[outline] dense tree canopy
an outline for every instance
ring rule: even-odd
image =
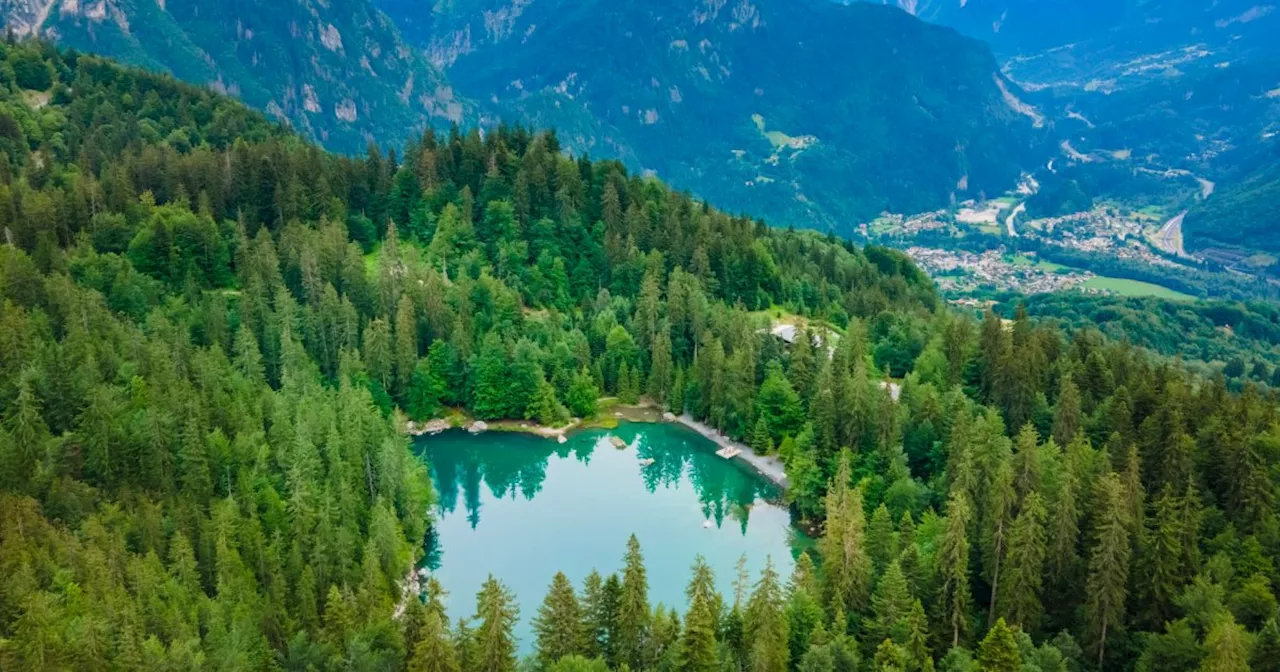
[[[400,157],[373,149],[361,159],[329,155],[220,97],[92,58],[29,44],[4,44],[0,83],[0,423],[0,661],[2,669],[129,668],[512,670],[524,645],[536,670],[879,670],[1272,669],[1279,646],[1275,463],[1280,449],[1275,397],[1247,385],[1239,391],[1091,331],[1067,333],[1026,316],[973,318],[943,309],[930,283],[904,256],[728,216],[617,165],[562,155],[555,136],[514,129],[418,137]],[[823,538],[787,578],[769,568],[722,597],[706,562],[692,559],[687,605],[650,605],[642,547],[629,542],[620,575],[592,575],[579,587],[558,575],[541,605],[517,605],[499,576],[485,583],[472,614],[446,614],[434,580],[415,598],[413,576],[433,499],[422,463],[409,451],[403,422],[458,409],[477,417],[557,422],[593,414],[600,395],[650,401],[705,422],[785,460],[792,511]],[[515,642],[511,628],[519,613],[534,614],[537,642]],[[9,76],[36,62],[51,72],[46,101],[36,75]],[[774,335],[775,321],[799,327],[788,341]]]

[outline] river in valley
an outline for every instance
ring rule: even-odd
[[[738,559],[745,554],[752,585],[769,556],[785,581],[798,553],[813,543],[792,524],[778,487],[739,464],[716,456],[714,443],[678,424],[625,423],[613,430],[588,430],[572,434],[566,443],[516,433],[490,432],[474,436],[457,430],[418,439],[414,447],[427,461],[439,501],[428,543],[427,566],[449,593],[446,604],[451,621],[474,614],[476,593],[489,573],[503,581],[515,593],[521,611],[516,633],[522,654],[534,648],[530,624],[556,571],[564,571],[579,591],[589,571],[620,572],[628,537],[634,533],[640,542],[647,572],[650,603],[686,608],[684,593],[696,555],[703,555],[715,571],[719,588],[730,601]],[[615,449],[610,437],[622,438],[627,447]]]

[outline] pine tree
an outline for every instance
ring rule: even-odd
[[[411,383],[414,369],[418,359],[418,324],[416,312],[412,299],[406,294],[400,298],[396,312],[394,336],[394,353],[396,389],[396,397],[402,401],[407,400],[408,391]]]
[[[770,557],[748,602],[744,620],[744,635],[750,646],[750,667],[755,672],[786,672],[789,655],[787,621],[785,616],[782,586]]]
[[[867,605],[873,565],[866,551],[862,488],[851,488],[851,458],[847,453],[842,456],[838,470],[829,488],[826,500],[827,518],[823,537],[819,539],[818,548],[824,564],[824,594],[829,610],[858,611]]]
[[[583,615],[572,585],[562,572],[556,572],[547,595],[532,623],[537,643],[537,658],[544,667],[565,656],[584,653],[583,636]]]
[[[518,617],[518,610],[512,594],[508,588],[490,575],[477,595],[477,608],[475,619],[481,623],[475,633],[478,660],[474,669],[484,672],[513,672],[516,668],[516,646],[513,629]]]
[[[920,599],[915,599],[907,619],[908,633],[905,647],[911,659],[911,669],[924,671],[932,669],[933,661],[928,642],[928,635],[929,625],[924,607]]]
[[[604,655],[608,649],[608,621],[605,601],[604,582],[599,573],[594,570],[585,578],[582,592],[581,607],[582,622],[581,629],[584,637],[583,646],[584,654],[589,657],[599,657]]]
[[[949,639],[952,647],[957,647],[968,631],[968,621],[971,602],[969,579],[969,550],[968,529],[970,517],[969,505],[965,495],[959,492],[953,492],[947,506],[946,528],[938,550],[937,558],[939,587],[936,605],[938,612],[938,624]]]
[[[875,571],[878,575],[884,571],[891,560],[897,557],[899,553],[897,536],[894,530],[892,518],[886,505],[882,502],[875,510],[867,527],[867,542],[868,554],[872,560]]]
[[[461,668],[452,642],[448,639],[448,634],[440,615],[434,611],[428,611],[418,640],[411,643],[411,654],[407,667],[408,672],[461,672]]]
[[[647,391],[648,396],[656,403],[664,406],[668,401],[673,381],[673,365],[672,360],[670,330],[664,322],[658,331],[653,347]]]
[[[616,636],[610,636],[615,645],[615,652],[619,659],[635,669],[642,669],[645,663],[645,642],[651,619],[648,597],[648,587],[645,568],[638,540],[634,534],[629,537],[625,556],[618,610]]]
[[[786,614],[788,629],[790,659],[793,663],[800,661],[812,644],[815,631],[821,628],[825,615],[817,599],[820,588],[817,581],[816,570],[808,553],[802,553],[797,560],[788,587]]]
[[[1019,499],[1025,498],[1030,492],[1037,491],[1041,488],[1043,467],[1041,463],[1041,455],[1038,443],[1038,435],[1033,425],[1028,424],[1023,427],[1014,443],[1013,463],[1014,483]]]
[[[1147,623],[1154,626],[1173,619],[1173,604],[1188,576],[1187,569],[1183,565],[1181,505],[1171,486],[1166,485],[1155,500],[1152,517],[1148,520],[1139,545],[1140,565],[1143,569],[1136,579],[1141,597],[1138,603]]]
[[[751,447],[758,455],[770,455],[773,451],[773,441],[764,417],[758,418],[753,431],[751,441]]]
[[[1253,672],[1280,672],[1280,625],[1274,617],[1266,622],[1257,634],[1250,656],[1250,661]]]
[[[910,615],[913,603],[913,599],[909,592],[906,579],[897,560],[890,563],[881,577],[871,600],[871,619],[866,623],[867,643],[888,640],[905,645],[910,635]]]
[[[1071,584],[1075,576],[1079,563],[1080,511],[1077,499],[1078,481],[1070,469],[1066,469],[1061,476],[1049,507],[1050,513],[1048,528],[1049,549],[1047,557],[1048,565],[1048,575],[1057,586],[1064,586]]]
[[[714,586],[710,568],[700,555],[695,565],[694,576],[686,592],[689,597],[690,605],[685,619],[684,628],[678,647],[677,657],[679,669],[694,672],[712,672],[718,668],[716,633],[717,627],[717,608],[713,600]]]
[[[1098,486],[1097,516],[1094,525],[1094,538],[1089,561],[1089,574],[1085,589],[1085,619],[1096,650],[1099,665],[1104,663],[1108,636],[1124,627],[1125,603],[1128,591],[1128,575],[1131,550],[1122,484],[1117,474],[1111,473],[1101,479]]]
[[[907,652],[900,646],[891,640],[885,639],[875,648],[873,659],[873,671],[878,672],[906,672],[909,660]]]
[[[1045,533],[1045,521],[1047,514],[1038,493],[1032,492],[1025,499],[1021,511],[1012,526],[1006,556],[1006,578],[1003,596],[998,613],[1002,614],[1013,624],[1028,632],[1036,632],[1043,609],[1041,599],[1047,541]]]
[[[1065,374],[1061,381],[1057,405],[1055,409],[1052,433],[1052,438],[1060,445],[1065,445],[1074,439],[1082,426],[1081,421],[1082,415],[1080,394],[1071,374]]]
[[[1008,628],[1003,618],[997,620],[979,646],[977,661],[980,672],[1021,672],[1021,662],[1019,650],[1012,631]]]

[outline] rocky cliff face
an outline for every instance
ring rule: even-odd
[[[361,151],[370,140],[401,141],[411,129],[466,121],[472,108],[456,96],[441,73],[401,39],[395,26],[365,0],[300,0],[276,3],[227,3],[192,0],[8,0],[1,7],[6,28],[20,36],[37,35],[77,49],[100,53],[230,93],[340,150]]]

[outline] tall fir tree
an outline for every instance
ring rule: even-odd
[[[566,656],[584,653],[583,613],[572,585],[562,572],[556,572],[548,592],[532,623],[537,645],[537,657],[541,665],[545,667]]]
[[[969,612],[971,607],[970,578],[970,549],[968,535],[970,509],[966,496],[960,492],[953,492],[947,506],[946,528],[938,550],[937,560],[938,590],[936,605],[938,626],[951,647],[959,646],[969,630]]]
[[[477,659],[474,661],[475,669],[481,672],[513,672],[516,668],[516,643],[513,633],[514,626],[518,618],[518,610],[511,591],[491,575],[484,583],[477,597],[475,620],[480,623],[474,634]]]
[[[1042,594],[1045,558],[1047,550],[1047,540],[1045,530],[1046,510],[1038,493],[1032,492],[1026,498],[1019,513],[1012,526],[1006,556],[1006,577],[1002,600],[997,611],[1010,623],[1029,633],[1037,632],[1043,611]]]
[[[851,487],[852,474],[850,454],[844,453],[825,500],[827,517],[823,536],[819,539],[819,551],[824,561],[824,595],[829,610],[854,611],[866,607],[872,575],[872,563],[866,548],[864,507],[861,488]]]
[[[980,672],[1020,672],[1022,668],[1021,656],[1013,633],[1001,617],[995,623],[981,643],[978,650],[977,667]]]
[[[611,636],[617,657],[634,669],[643,669],[646,661],[646,639],[651,621],[651,615],[648,600],[648,582],[642,554],[638,540],[634,534],[629,537],[624,562],[617,616],[616,634]]]
[[[747,605],[744,620],[744,635],[750,647],[749,653],[750,667],[755,672],[787,672],[789,656],[788,636],[783,589],[772,561],[769,557]]]
[[[1103,477],[1098,483],[1094,537],[1090,552],[1088,577],[1085,588],[1085,622],[1100,666],[1104,663],[1108,638],[1124,628],[1131,547],[1123,487],[1119,477],[1113,472]]]

